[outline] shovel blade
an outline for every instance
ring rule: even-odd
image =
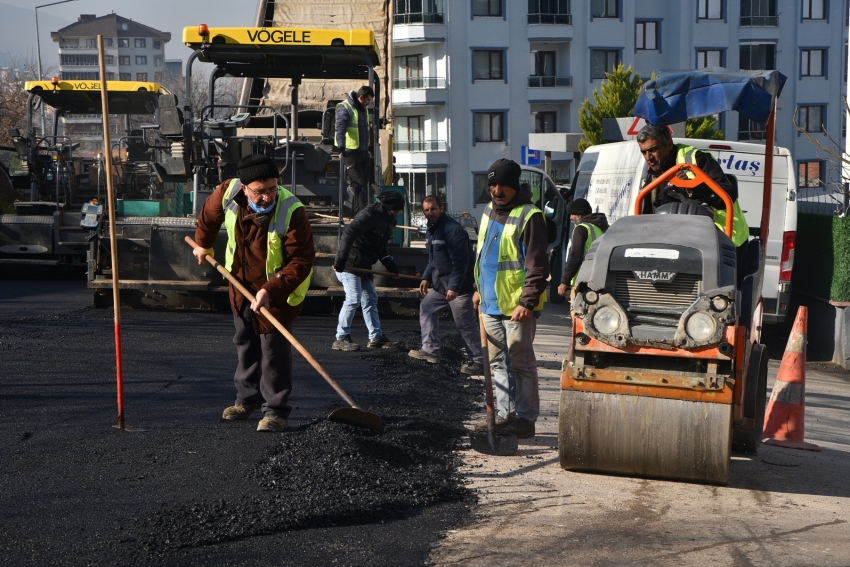
[[[363,410],[359,408],[347,407],[334,410],[327,418],[331,421],[377,430],[381,430],[383,425],[381,417],[374,413]]]
[[[518,441],[516,435],[508,436],[502,436],[496,435],[491,438],[488,433],[480,432],[472,432],[470,435],[470,441],[472,449],[483,454],[498,456],[510,456],[515,454],[518,449]]]

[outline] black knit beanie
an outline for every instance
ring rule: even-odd
[[[391,190],[385,190],[377,196],[378,200],[393,211],[403,210],[405,202],[404,197],[398,192]]]
[[[503,158],[495,161],[488,170],[487,179],[488,186],[492,186],[497,184],[506,185],[511,187],[518,191],[520,190],[520,183],[521,167],[516,162]]]
[[[265,155],[259,154],[245,156],[237,164],[239,179],[243,185],[247,185],[256,180],[272,178],[277,179],[280,175],[279,170],[272,159]]]
[[[584,199],[580,198],[574,200],[569,204],[568,211],[568,215],[574,215],[583,216],[588,215],[592,213],[592,208],[589,202]]]

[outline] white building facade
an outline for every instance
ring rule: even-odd
[[[395,166],[414,201],[433,193],[443,194],[452,212],[471,210],[487,201],[483,175],[494,160],[503,157],[526,163],[529,132],[581,132],[578,121],[580,104],[602,85],[604,73],[622,62],[646,80],[656,71],[721,66],[732,69],[777,69],[789,77],[779,100],[776,143],[791,150],[803,183],[811,183],[814,175],[826,175],[824,158],[792,125],[795,109],[799,109],[797,121],[814,137],[829,145],[828,135],[844,148],[846,121],[842,97],[846,92],[848,0],[451,0],[394,0],[392,56],[392,108],[395,142]],[[729,112],[720,118],[720,127],[729,141],[763,141],[764,128]],[[571,154],[553,154],[555,181],[569,181],[574,170]]]
[[[170,33],[160,31],[113,13],[100,17],[89,14],[80,15],[77,22],[50,34],[53,41],[58,43],[59,67],[58,78],[63,81],[96,80],[100,79],[97,39],[98,34],[104,36],[106,80],[149,82],[162,82],[165,69],[165,45],[170,39]],[[102,145],[102,118],[97,114],[68,116],[63,122],[66,127],[73,125],[74,141],[80,143],[79,153],[85,153],[99,149]],[[112,134],[122,133],[123,123],[112,121]]]

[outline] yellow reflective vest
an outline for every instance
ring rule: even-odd
[[[267,236],[267,246],[266,269],[267,279],[271,279],[284,265],[283,243],[293,212],[303,206],[299,199],[283,187],[279,187],[277,201],[269,225]],[[224,193],[222,203],[225,213],[225,218],[224,222],[228,237],[225,260],[225,267],[229,272],[232,268],[236,245],[235,228],[238,217],[238,205],[235,201],[235,197],[242,189],[242,185],[239,179],[232,179],[227,189]],[[287,298],[287,304],[294,306],[302,303],[306,296],[310,284],[312,273],[312,268],[307,277]]]
[[[510,317],[521,299],[525,275],[525,258],[522,251],[522,243],[521,239],[525,226],[534,214],[543,214],[541,210],[531,204],[526,204],[513,209],[506,220],[505,227],[502,232],[499,244],[499,258],[495,282],[495,290],[497,298],[497,305],[502,314]],[[479,230],[474,275],[477,287],[481,289],[481,282],[479,274],[479,264],[486,237],[492,205],[488,205],[484,212]],[[545,289],[533,311],[541,311],[547,298]]]
[[[593,242],[604,234],[603,230],[597,226],[590,223],[580,223],[576,228],[579,226],[584,226],[588,234],[586,241],[585,239],[582,261],[583,262]],[[578,272],[575,273],[570,282],[570,286],[574,288]]]
[[[733,227],[732,240],[736,247],[740,246],[748,240],[749,234],[749,228],[744,215],[740,207],[738,199],[733,202]],[[693,146],[681,145],[677,144],[676,164],[686,163],[696,165],[696,154],[699,150]],[[716,225],[721,231],[725,232],[726,220],[726,211],[725,206],[717,209],[712,208],[714,215],[714,221]]]
[[[359,113],[356,107],[347,99],[337,105],[337,107],[344,106],[348,112],[350,117],[349,123],[345,135],[345,149],[350,150],[357,150],[360,148],[359,129]],[[367,131],[371,130],[371,118],[369,108],[365,109],[367,125]]]

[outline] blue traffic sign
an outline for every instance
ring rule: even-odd
[[[541,156],[541,151],[528,148],[528,146],[521,146],[521,150],[522,158],[521,156],[522,165],[537,166],[541,165],[542,161]]]

